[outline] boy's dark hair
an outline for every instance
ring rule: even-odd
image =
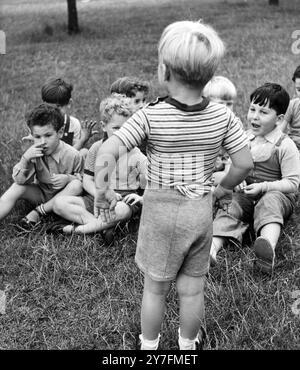
[[[274,83],[266,83],[254,90],[250,96],[250,101],[254,103],[254,104],[265,105],[269,104],[269,108],[274,109],[278,115],[285,114],[289,104],[290,99],[289,95],[285,89],[281,85]]]
[[[300,78],[300,65],[299,65],[294,72],[292,79],[293,82],[295,82],[296,78]]]
[[[125,76],[125,77],[120,78],[113,82],[110,89],[110,93],[114,93],[123,94],[131,98],[135,96],[138,91],[144,92],[146,96],[147,95],[149,91],[149,83],[145,81],[139,80],[138,78],[130,77]]]
[[[51,104],[43,103],[34,108],[26,115],[26,119],[28,127],[29,127],[31,131],[34,126],[41,126],[52,125],[56,132],[57,132],[63,127],[64,123],[64,118],[59,109]]]
[[[55,104],[60,106],[64,106],[68,104],[71,98],[71,95],[73,88],[72,84],[70,84],[60,78],[51,78],[43,85],[41,90],[42,100],[47,103]]]

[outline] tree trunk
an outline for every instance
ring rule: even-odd
[[[80,32],[79,26],[78,23],[77,9],[76,4],[76,0],[67,0],[68,6],[68,33],[71,34],[75,34]]]
[[[269,5],[274,5],[278,6],[279,4],[279,0],[269,0]]]

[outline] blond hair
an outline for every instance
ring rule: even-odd
[[[125,117],[129,117],[136,111],[136,107],[132,103],[131,99],[125,96],[125,95],[113,93],[108,97],[101,101],[99,109],[100,113],[100,118],[105,125],[110,122],[111,119],[114,113]]]
[[[165,64],[181,82],[191,85],[202,87],[212,78],[224,54],[225,48],[223,42],[213,28],[200,22],[188,21],[179,21],[171,24],[165,28],[159,42],[158,49],[159,63]]]
[[[232,100],[236,99],[237,95],[236,87],[234,85],[229,79],[223,76],[214,76],[205,86],[203,90],[203,95],[208,98],[214,98],[224,100]]]

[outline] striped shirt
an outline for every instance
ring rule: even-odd
[[[122,155],[119,158],[116,164],[116,166],[111,176],[110,182],[111,186],[114,190],[131,190],[133,191],[145,187],[145,182],[147,167],[147,160],[146,156],[142,154],[138,148],[134,148],[128,153],[127,151]],[[89,150],[85,162],[84,173],[90,176],[94,177],[95,171],[95,165],[98,152],[102,144],[102,140],[101,140],[94,143]]]
[[[210,102],[205,98],[199,104],[188,106],[169,97],[161,98],[138,111],[114,134],[122,141],[128,150],[141,144],[143,139],[147,139],[147,155],[148,159],[147,188],[175,188],[185,195],[192,198],[210,192],[212,183],[211,178],[214,168],[214,164],[220,149],[222,145],[230,155],[247,145],[247,138],[242,128],[242,123],[227,106],[216,103]]]

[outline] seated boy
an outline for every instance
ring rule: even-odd
[[[79,120],[73,116],[67,114],[71,109],[73,85],[60,78],[51,78],[41,87],[41,95],[43,102],[56,105],[60,110],[64,118],[64,131],[61,140],[72,146],[76,149],[81,151],[84,157],[87,153],[87,149],[84,147],[91,136],[97,132],[92,130],[96,123],[97,122],[89,121],[91,122],[85,121],[81,124]],[[22,141],[30,140],[30,136],[25,137]]]
[[[300,163],[299,154],[293,141],[277,127],[282,121],[289,103],[289,95],[279,84],[267,83],[253,91],[250,97],[250,105],[247,118],[251,129],[247,132],[250,142],[250,148],[254,163],[254,168],[246,178],[246,185],[241,192],[233,193],[233,200],[228,209],[218,209],[213,225],[213,238],[210,255],[212,264],[216,262],[216,255],[228,239],[241,244],[243,235],[252,221],[257,238],[254,243],[254,251],[256,256],[255,267],[268,274],[273,271],[275,256],[275,249],[284,223],[293,212],[300,178]]]
[[[40,216],[52,211],[53,203],[57,193],[79,195],[82,189],[81,182],[78,178],[83,166],[83,162],[81,157],[76,149],[65,143],[60,140],[63,133],[64,119],[59,109],[49,104],[43,103],[33,109],[27,117],[27,124],[31,132],[34,143],[22,156],[20,162],[15,165],[13,169],[13,174],[14,184],[0,197],[0,220],[7,216],[14,206],[18,199],[24,199],[29,201],[37,207],[23,219],[23,224],[34,225],[39,221]]]
[[[295,143],[300,152],[300,64],[296,69],[293,75],[292,80],[294,84],[295,90],[295,94],[294,98],[290,102],[287,111],[285,115],[285,119],[280,127],[283,132],[288,132],[289,135]]]
[[[116,81],[112,83],[110,90],[111,94],[115,93],[119,94],[123,94],[132,99],[132,103],[136,106],[137,109],[141,108],[145,105],[147,97],[149,93],[149,83],[145,81],[140,80],[136,78],[126,76],[116,80]]]
[[[133,149],[128,154],[124,147],[124,155],[122,155],[116,165],[116,170],[114,173],[114,189],[119,195],[119,200],[116,206],[116,217],[114,222],[104,224],[100,218],[96,218],[93,213],[94,209],[94,198],[96,190],[94,178],[95,174],[95,163],[98,151],[101,146],[103,141],[102,140],[93,144],[89,151],[86,159],[83,180],[83,186],[85,191],[85,195],[81,197],[67,196],[57,198],[54,207],[54,212],[67,220],[71,221],[79,225],[75,227],[72,225],[62,226],[60,230],[56,228],[52,231],[60,231],[67,233],[91,233],[113,228],[118,222],[127,220],[140,210],[139,204],[142,204],[142,199],[136,192],[139,187],[144,187],[145,183],[146,165],[147,158],[142,154],[138,148]],[[100,115],[103,129],[109,137],[122,126],[125,121],[136,111],[129,98],[119,94],[113,94],[101,102],[100,107]]]

